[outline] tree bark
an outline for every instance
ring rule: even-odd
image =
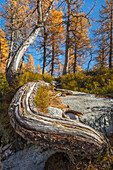
[[[52,35],[52,57],[51,70],[51,74],[53,77],[54,68],[54,64],[55,56],[55,52],[54,39],[54,35]]]
[[[69,42],[70,42],[69,38],[69,34],[70,22],[70,5],[71,5],[69,1],[70,0],[67,0],[68,10],[67,24],[66,27],[67,25],[66,32],[66,39],[65,52],[65,61],[63,71],[63,75],[64,75],[68,73],[68,67],[69,53]]]
[[[46,48],[47,36],[45,22],[44,25],[44,47],[43,60],[43,69],[42,74],[46,73],[45,72],[46,64]]]
[[[87,74],[89,72],[89,68],[91,63],[93,59],[93,53],[94,52],[90,51],[90,56],[91,56],[89,61],[88,63],[87,70]]]
[[[102,48],[102,57],[101,64],[101,68],[104,68],[105,62],[105,52],[103,46]]]
[[[65,112],[66,114],[71,111],[66,110],[61,117],[56,115],[57,116],[54,116],[48,113],[48,114],[43,113],[38,111],[35,104],[34,99],[34,97],[39,87],[43,84],[48,86],[48,83],[46,83],[42,81],[39,82],[35,83],[29,83],[25,85],[21,88],[19,90],[14,97],[11,104],[10,103],[9,113],[11,121],[12,126],[13,126],[17,133],[27,140],[36,144],[52,148],[60,151],[71,152],[78,155],[88,157],[95,157],[99,155],[104,151],[108,144],[106,138],[99,132],[95,130],[89,126],[77,120],[73,120],[65,116]],[[76,115],[76,113],[74,110],[73,113],[75,112]]]
[[[112,41],[112,33],[113,27],[112,29],[113,25],[112,27],[113,23],[112,25],[113,19],[112,20],[113,15],[112,17],[113,13],[113,9],[112,5],[113,7],[113,2],[111,0],[111,7],[110,5],[111,10],[110,17],[110,47],[109,60],[109,69],[112,69],[112,50],[113,46]]]
[[[74,56],[74,60],[73,73],[77,72],[76,71],[77,63],[77,45],[75,41],[75,47]]]

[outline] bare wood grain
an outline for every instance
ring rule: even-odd
[[[105,137],[99,132],[81,122],[62,117],[54,117],[51,115],[42,113],[37,110],[35,105],[34,98],[35,94],[39,87],[42,83],[48,85],[48,84],[42,81],[41,81],[34,83],[32,82],[25,85],[21,88],[18,91],[14,97],[11,104],[10,105],[9,110],[9,114],[11,119],[11,123],[14,128],[18,134],[19,134],[24,138],[29,141],[35,143],[39,145],[46,146],[62,151],[71,152],[75,153],[79,155],[91,157],[97,156],[97,155],[102,153],[107,146],[107,141]]]

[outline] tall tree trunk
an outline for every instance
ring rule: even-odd
[[[68,72],[68,67],[69,53],[69,44],[70,40],[69,39],[69,35],[70,21],[70,4],[69,0],[67,0],[68,10],[67,24],[66,35],[66,39],[65,52],[65,61],[63,71],[63,75],[67,74]]]
[[[88,73],[89,72],[89,68],[93,58],[93,54],[91,50],[90,53],[90,55],[91,57],[88,63],[87,72]]]
[[[14,54],[14,43],[15,33],[14,28],[15,20],[15,16],[13,13],[11,20],[12,24],[11,29],[11,35],[10,44],[9,53],[7,65],[6,70],[8,68],[10,64]]]
[[[77,72],[76,71],[77,63],[77,45],[75,41],[75,47],[74,56],[74,60],[73,73]]]
[[[46,64],[46,48],[47,38],[46,27],[44,22],[44,47],[43,60],[43,69],[42,74],[46,73],[45,72]]]
[[[112,17],[113,13],[112,10],[113,12],[113,7],[112,6],[113,2],[111,0],[111,8],[110,6],[111,10],[110,21],[110,48],[109,61],[109,69],[113,68],[112,67],[112,45],[113,47],[112,42],[112,24],[113,26],[112,21]]]
[[[101,53],[102,57],[101,64],[101,68],[104,68],[104,63],[105,59],[104,48],[102,46],[102,55]]]
[[[54,68],[54,64],[55,56],[55,52],[54,39],[54,35],[53,33],[52,40],[52,57],[51,70],[51,74],[53,77]]]

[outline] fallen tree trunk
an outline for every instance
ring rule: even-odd
[[[9,110],[9,114],[11,119],[11,123],[17,133],[27,140],[36,144],[48,147],[49,148],[55,149],[59,151],[70,152],[76,153],[78,155],[89,157],[94,157],[101,154],[107,147],[108,145],[106,138],[99,132],[95,130],[89,126],[81,122],[76,120],[72,120],[63,116],[57,116],[59,115],[54,116],[40,112],[37,109],[34,101],[34,97],[36,94],[36,92],[41,84],[45,84],[48,85],[47,83],[40,81],[41,82],[34,83],[32,82],[25,85],[21,88],[19,90],[14,97],[11,104],[10,105]],[[67,114],[67,109],[66,112]]]

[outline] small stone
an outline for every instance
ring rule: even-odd
[[[55,97],[60,97],[61,95],[61,93],[57,93]]]
[[[58,108],[50,107],[48,107],[48,114],[55,117],[62,117],[62,110]]]

